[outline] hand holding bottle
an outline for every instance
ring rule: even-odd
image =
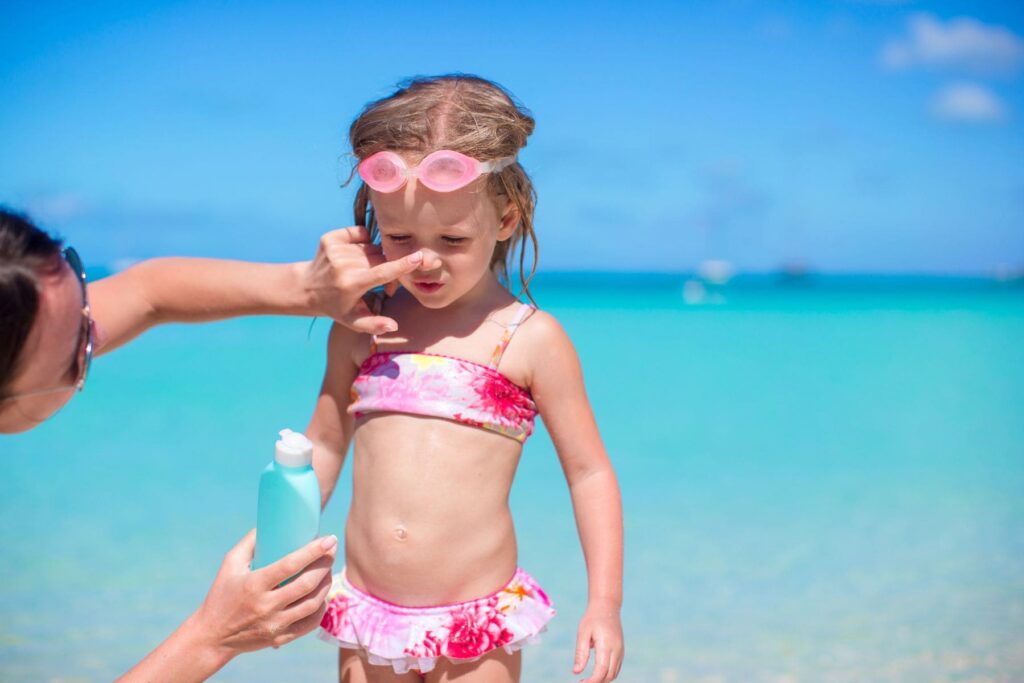
[[[332,580],[331,570],[337,551],[337,539],[334,535],[316,539],[264,568],[253,571],[250,567],[255,545],[255,529],[247,534],[226,556],[204,602],[170,637],[127,673],[118,679],[118,683],[198,683],[206,680],[239,654],[268,647],[279,647],[313,630],[319,623],[326,608],[326,599]],[[279,585],[290,577],[296,577],[289,584]]]
[[[313,630],[319,623],[326,605],[326,596],[331,584],[331,570],[337,551],[337,537],[331,536],[317,539],[296,551],[265,567],[254,571],[249,569],[255,542],[254,529],[233,549],[227,554],[209,593],[196,614],[197,620],[212,640],[231,656],[269,646],[279,647]],[[279,585],[291,576],[297,577],[285,586]]]

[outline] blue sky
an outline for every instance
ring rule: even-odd
[[[29,3],[7,4],[0,32],[0,201],[29,210],[47,227],[61,233],[95,264],[173,253],[283,261],[308,257],[321,231],[351,223],[352,188],[338,188],[348,173],[346,130],[359,108],[410,75],[461,71],[483,75],[504,84],[534,113],[538,129],[520,158],[537,182],[542,269],[686,271],[707,258],[727,258],[744,270],[767,270],[795,260],[822,271],[981,273],[1024,264],[1024,4],[994,2],[764,2],[728,1],[678,3],[403,3]]]

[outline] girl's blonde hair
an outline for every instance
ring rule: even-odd
[[[408,152],[421,157],[440,149],[453,150],[482,161],[513,157],[524,147],[535,126],[533,116],[511,94],[498,84],[472,75],[454,74],[432,77],[418,77],[401,83],[392,95],[369,103],[351,125],[349,135],[353,154],[360,161],[380,151]],[[518,247],[518,267],[523,294],[534,301],[527,287],[536,269],[538,246],[533,224],[536,196],[532,181],[517,161],[498,172],[488,174],[487,189],[493,199],[508,198],[519,211],[520,219],[512,236],[496,245],[490,267],[507,286],[514,255]],[[378,227],[367,184],[361,183],[354,204],[355,222],[368,228],[373,239],[377,239]],[[526,273],[526,242],[532,244],[533,258]],[[356,175],[354,167],[349,181]]]

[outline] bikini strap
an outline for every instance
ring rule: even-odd
[[[374,315],[381,315],[383,311],[385,298],[387,298],[382,294],[377,295],[376,291],[368,303],[371,311]],[[377,353],[378,347],[378,339],[376,334],[371,334],[370,350],[369,348],[370,355]]]
[[[506,327],[501,339],[495,348],[491,356],[490,367],[496,370],[508,345],[516,331],[526,316],[533,308],[530,304],[521,303],[520,308],[511,322]]]

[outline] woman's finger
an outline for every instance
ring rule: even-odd
[[[421,270],[428,271],[434,270],[441,267],[441,258],[431,251],[430,253],[426,254],[420,267]]]
[[[274,642],[274,648],[279,647],[308,633],[319,626],[327,606],[325,601],[314,613],[294,623],[275,637]]]
[[[328,245],[336,243],[349,244],[361,244],[370,242],[370,235],[368,230],[363,226],[349,226],[349,227],[333,230],[322,235],[321,240],[321,244]]]
[[[249,531],[233,548],[226,553],[224,560],[224,565],[239,569],[243,569],[248,568],[252,560],[255,547],[256,529],[254,528]]]
[[[383,251],[380,245],[367,243],[350,244],[348,243],[334,243],[329,245],[328,257],[333,261],[346,261],[359,252],[366,260],[370,266],[374,266],[384,261]]]
[[[375,316],[368,313],[361,317],[352,318],[346,321],[346,325],[355,331],[370,334],[382,335],[387,333],[396,331],[398,328],[397,322],[393,319],[385,316]]]
[[[320,583],[311,591],[282,611],[280,617],[282,623],[290,625],[301,620],[318,611],[325,602],[333,582],[333,576],[327,575],[321,579]]]
[[[362,283],[366,290],[386,284],[398,278],[419,268],[425,258],[420,250],[402,258],[386,262],[369,269]]]
[[[313,540],[305,546],[291,553],[271,564],[256,571],[255,573],[261,575],[261,581],[266,589],[272,589],[299,572],[335,548],[337,544],[337,537],[333,535]]]
[[[318,559],[311,564],[292,581],[274,590],[273,595],[274,603],[278,608],[283,609],[296,602],[301,600],[317,589],[325,579],[329,581],[332,575],[333,556],[329,554]]]

